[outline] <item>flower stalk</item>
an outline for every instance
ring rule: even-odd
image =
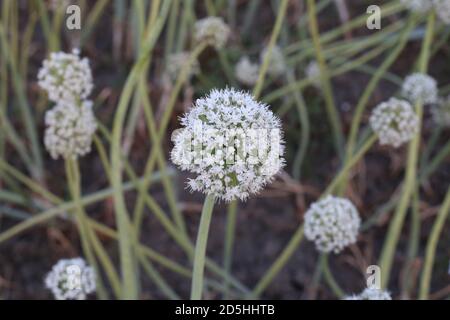
[[[195,249],[192,281],[191,292],[191,300],[201,300],[202,296],[204,278],[204,273],[206,250],[209,231],[215,199],[215,196],[210,194],[206,196],[202,210],[200,223],[197,238]]]

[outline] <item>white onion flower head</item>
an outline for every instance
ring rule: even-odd
[[[61,100],[50,110],[46,112],[45,119],[46,131],[45,129],[44,143],[46,148],[54,160],[60,157],[66,159],[70,158],[75,159],[90,152],[93,136],[97,128],[96,120],[92,108],[92,101],[88,100],[82,101],[80,106],[75,105],[74,103]]]
[[[49,59],[44,60],[43,64],[38,73],[38,83],[41,88],[47,91],[48,96],[51,101],[56,102],[61,100],[72,101],[77,101],[80,99],[86,99],[93,89],[93,80],[88,58],[80,58],[78,49],[74,49],[72,53],[56,52],[51,53]]]
[[[402,87],[402,96],[407,99],[411,102],[414,103],[420,100],[425,104],[432,104],[437,102],[438,96],[438,92],[437,83],[435,79],[426,74],[419,73],[415,73],[408,76],[404,81]]]
[[[45,279],[45,286],[50,289],[57,300],[85,300],[88,294],[93,293],[96,289],[96,276],[93,268],[87,265],[84,259],[80,258],[76,258],[72,259],[61,259],[53,266],[51,271],[47,275]]]
[[[252,86],[257,82],[259,74],[259,65],[256,63],[252,63],[248,57],[244,55],[238,62],[235,67],[235,74],[238,81],[246,85],[247,86]]]
[[[272,113],[267,105],[255,101],[250,94],[232,89],[213,90],[206,97],[198,99],[191,110],[181,118],[182,129],[176,130],[172,136],[174,147],[171,153],[171,160],[183,170],[192,172],[196,177],[188,180],[188,186],[191,190],[213,195],[218,199],[230,201],[238,198],[245,201],[251,194],[257,194],[264,186],[272,181],[274,176],[284,165],[283,153],[284,149],[280,122],[279,118]]]
[[[414,12],[423,13],[425,13],[431,9],[432,9],[433,5],[432,0],[400,0],[403,5],[410,10]]]
[[[218,17],[211,16],[203,19],[199,20],[195,23],[194,40],[197,43],[204,41],[213,46],[217,49],[223,48],[227,41],[230,35],[230,29],[228,25],[224,22],[222,18]]]
[[[444,24],[450,24],[450,0],[433,0],[433,4],[437,15]]]
[[[344,300],[392,300],[391,294],[388,291],[382,290],[375,288],[366,288],[364,291],[357,295],[353,295],[345,297]]]
[[[331,252],[338,253],[347,246],[356,242],[361,221],[357,209],[348,199],[331,196],[329,196],[312,204],[305,214],[304,231],[307,239],[314,242],[317,250],[327,253]]]
[[[305,72],[307,78],[316,88],[320,88],[321,87],[320,70],[318,63],[315,61],[311,61],[307,66]]]
[[[446,97],[448,98],[440,98],[436,106],[433,107],[432,110],[433,119],[435,123],[444,127],[450,127],[450,96]]]
[[[286,71],[286,66],[284,56],[282,51],[280,47],[276,45],[272,48],[271,56],[269,60],[268,68],[268,72],[271,76],[276,77],[280,76],[282,74]],[[261,53],[260,56],[261,64],[262,64],[268,52],[268,48],[266,46]]]
[[[373,130],[377,135],[381,145],[390,145],[396,148],[411,140],[418,131],[419,127],[419,120],[413,108],[410,103],[404,100],[400,100],[392,97],[391,99],[378,105],[372,112],[370,119],[370,124]]]
[[[180,52],[172,54],[168,57],[167,68],[167,72],[169,76],[172,80],[176,80],[185,65],[189,62],[190,56],[190,52]],[[193,63],[191,67],[190,72],[188,76],[190,77],[199,73],[200,71],[200,66],[197,58]]]

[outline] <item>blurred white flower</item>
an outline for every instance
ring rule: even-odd
[[[318,63],[315,61],[311,61],[307,66],[305,71],[306,77],[311,83],[313,85],[317,88],[321,88],[320,69]]]
[[[65,159],[70,158],[76,159],[77,157],[82,156],[90,152],[93,136],[97,128],[96,120],[92,108],[92,102],[88,100],[83,101],[79,107],[73,103],[62,100],[56,104],[54,108],[46,112],[45,121],[46,129],[44,139],[45,146],[52,158],[57,159],[61,156]]]
[[[81,258],[76,258],[72,259],[61,259],[53,266],[51,271],[47,275],[45,279],[45,284],[47,288],[51,290],[56,300],[85,300],[87,295],[94,292],[96,288],[96,282],[94,269],[86,264],[86,262]]]
[[[374,288],[366,288],[363,292],[357,295],[353,295],[345,297],[344,300],[392,300],[390,293],[387,291],[382,290]]]
[[[286,66],[284,56],[282,51],[280,47],[276,45],[272,48],[271,58],[270,56],[270,58],[268,68],[268,72],[271,76],[276,77],[280,76],[282,74],[286,71]],[[260,60],[261,64],[262,64],[264,60],[267,53],[268,48],[266,46],[261,53],[260,56]]]
[[[51,53],[49,59],[44,60],[43,64],[38,73],[38,83],[41,88],[47,91],[49,99],[55,103],[61,100],[70,101],[76,101],[87,98],[91,92],[93,87],[93,80],[88,58],[80,59],[79,50],[74,49],[72,53],[56,52]]]
[[[219,199],[229,201],[239,198],[243,200],[260,191],[265,185],[273,180],[273,176],[284,166],[283,153],[284,149],[280,121],[269,109],[267,105],[255,101],[250,94],[231,89],[214,90],[207,96],[198,100],[190,111],[181,118],[182,129],[176,130],[172,135],[174,147],[171,153],[171,160],[182,169],[194,173],[196,177],[188,180],[188,185],[191,190],[215,195]]]
[[[415,73],[408,76],[404,81],[402,87],[402,96],[408,100],[413,103],[417,102],[420,100],[425,104],[429,104],[436,103],[438,97],[438,93],[437,84],[436,80],[426,74],[419,73]]]
[[[339,253],[347,246],[356,242],[361,221],[357,209],[348,199],[330,196],[312,204],[305,214],[304,230],[306,238],[311,241],[315,242],[317,250],[327,253],[330,252]]]
[[[50,0],[49,3],[49,9],[53,11],[54,11],[61,10],[59,9],[65,10],[66,8],[70,3],[70,1],[68,0]]]
[[[167,66],[167,72],[171,80],[176,80],[184,66],[188,63],[190,56],[190,52],[181,52],[172,54],[168,57]],[[190,71],[188,78],[200,72],[200,66],[198,60],[195,60],[192,65]]]
[[[418,131],[419,125],[419,120],[410,103],[404,100],[400,100],[392,97],[391,99],[378,105],[372,112],[370,119],[370,124],[373,130],[377,135],[381,145],[390,145],[396,148],[412,139]]]
[[[199,43],[205,41],[217,49],[223,48],[227,41],[229,37],[230,33],[230,29],[228,25],[224,22],[222,18],[218,17],[211,16],[203,19],[199,20],[195,23],[194,32],[194,42]]]
[[[235,67],[235,74],[238,81],[248,86],[252,86],[257,82],[259,73],[259,65],[256,63],[252,63],[246,55],[239,60]]]
[[[438,101],[437,105],[432,108],[432,110],[433,120],[439,125],[446,127],[450,127],[450,96],[446,97],[448,98],[440,98]]]
[[[433,5],[432,0],[400,0],[405,6],[406,7],[412,11],[417,12],[424,13],[430,10],[430,8],[431,10]]]
[[[450,24],[450,0],[433,0],[434,7],[437,15],[444,24]]]

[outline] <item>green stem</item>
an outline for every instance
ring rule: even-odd
[[[137,299],[138,295],[138,286],[136,276],[136,265],[132,248],[133,241],[130,236],[132,233],[130,229],[130,221],[126,206],[124,197],[120,190],[122,182],[122,168],[123,166],[121,154],[121,140],[124,123],[128,108],[128,104],[130,100],[135,85],[140,77],[153,49],[156,42],[163,27],[170,7],[171,1],[164,2],[160,15],[155,23],[155,27],[144,41],[140,55],[137,61],[134,65],[128,77],[118,105],[113,125],[111,151],[111,179],[114,190],[114,201],[116,217],[119,234],[119,247],[122,272],[123,294],[123,299]]]
[[[227,218],[225,238],[224,253],[224,271],[230,275],[232,260],[232,256],[234,241],[235,231],[237,212],[237,200],[234,200],[228,205]],[[224,299],[229,299],[229,294],[228,290],[229,286],[229,282],[228,279],[224,279]]]
[[[107,299],[107,295],[99,271],[98,265],[96,261],[91,242],[88,240],[90,239],[88,227],[85,214],[82,203],[81,204],[80,178],[77,160],[69,159],[65,161],[68,183],[71,194],[75,203],[75,213],[83,251],[89,263],[96,271],[97,291],[101,299]]]
[[[358,152],[354,154],[352,158],[349,160],[335,177],[324,192],[323,194],[326,195],[333,193],[335,189],[347,175],[348,171],[362,158],[373,145],[377,139],[377,135],[372,135],[364,144],[359,150]]]
[[[320,41],[320,37],[317,19],[316,15],[315,0],[307,0],[308,9],[309,27],[316,55],[316,59],[319,65],[320,71],[320,76],[326,105],[326,109],[333,132],[333,136],[335,140],[335,146],[340,159],[343,159],[343,149],[344,141],[343,130],[337,109],[334,102],[332,86],[331,85],[330,76],[322,50]]]
[[[415,25],[415,18],[410,18],[407,26],[402,33],[398,44],[392,51],[390,55],[388,56],[377,70],[364,91],[356,106],[347,145],[346,156],[346,162],[353,154],[360,125],[363,113],[369,100],[377,86],[380,80],[386,71],[396,60],[407,43],[409,34]],[[344,193],[347,180],[347,177],[344,177],[338,193],[342,195]]]
[[[329,268],[328,261],[328,254],[322,254],[320,258],[320,262],[321,266],[324,276],[325,280],[330,287],[334,294],[340,299],[344,297],[345,295],[344,291],[342,290],[334,278]]]
[[[432,274],[433,265],[438,242],[439,238],[444,226],[446,220],[449,214],[450,210],[450,187],[443,203],[438,213],[438,215],[431,231],[427,244],[425,255],[425,260],[420,284],[419,299],[423,300],[428,299]]]
[[[273,30],[267,48],[267,53],[265,56],[261,66],[256,84],[253,91],[253,94],[256,99],[258,98],[263,88],[264,80],[269,64],[272,54],[272,50],[277,40],[279,34],[281,30],[281,28],[286,12],[289,1],[287,0],[282,0],[278,12]]]
[[[397,246],[406,214],[417,180],[417,173],[418,155],[421,137],[421,127],[423,115],[423,103],[420,101],[416,103],[416,113],[419,119],[419,126],[418,131],[415,136],[409,144],[407,165],[403,190],[399,203],[389,226],[388,232],[384,243],[379,262],[379,265],[383,273],[382,282],[381,284],[382,288],[386,288],[389,282],[391,269],[393,262],[395,250]],[[425,73],[427,70],[427,65],[429,60],[431,44],[434,32],[435,16],[432,11],[428,17],[427,31],[423,41],[422,50],[419,62],[419,72]]]
[[[284,267],[300,244],[303,238],[304,229],[302,224],[298,228],[285,248],[269,269],[257,284],[249,296],[249,298],[255,298],[259,297],[280,271]]]
[[[193,272],[192,284],[191,289],[191,300],[201,300],[202,296],[203,286],[203,279],[205,263],[206,249],[209,230],[215,199],[214,195],[207,195],[202,210],[200,224],[198,232],[195,250]]]

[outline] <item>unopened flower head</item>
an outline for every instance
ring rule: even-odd
[[[196,177],[188,181],[188,187],[192,190],[214,195],[219,199],[230,201],[237,198],[244,200],[252,194],[259,192],[265,185],[273,180],[273,176],[284,166],[283,152],[284,148],[282,137],[280,121],[269,109],[267,105],[255,101],[250,94],[231,89],[214,90],[207,96],[197,100],[191,111],[184,115],[181,119],[182,129],[176,130],[172,136],[174,147],[171,153],[171,160],[182,169],[195,173]]]
[[[444,24],[450,24],[450,0],[433,0],[433,4],[437,15]]]
[[[438,93],[437,84],[436,80],[426,74],[419,73],[415,73],[408,76],[404,81],[402,87],[402,96],[408,100],[413,103],[420,101],[425,104],[429,104],[436,103],[438,97]]]
[[[167,66],[167,72],[169,76],[172,80],[176,80],[183,68],[188,62],[190,58],[190,52],[178,52],[180,53],[171,54],[168,59]],[[195,60],[192,65],[190,70],[189,77],[198,74],[200,71],[200,66],[197,59]]]
[[[450,96],[446,97],[448,98],[440,98],[436,106],[435,105],[432,109],[433,120],[434,120],[436,124],[446,127],[450,127]]]
[[[284,56],[282,51],[280,47],[275,45],[272,49],[271,56],[269,60],[268,71],[269,74],[274,77],[277,77],[284,73],[286,69],[286,66]],[[262,64],[268,51],[268,47],[265,47],[261,53],[260,59]]]
[[[364,291],[357,295],[353,295],[345,297],[344,300],[392,300],[390,293],[388,291],[382,290],[375,288],[366,288]]]
[[[414,12],[425,13],[431,9],[433,5],[432,0],[400,0],[407,8]]]
[[[95,292],[96,286],[95,273],[93,268],[87,265],[85,261],[81,258],[75,258],[73,259],[64,259],[60,260],[53,266],[51,271],[47,275],[45,279],[45,284],[47,288],[51,290],[56,300],[85,300],[88,294]]]
[[[230,33],[230,29],[228,25],[224,22],[222,18],[218,17],[211,16],[200,20],[195,23],[194,42],[199,43],[205,41],[217,49],[221,49],[226,43],[229,37]]]
[[[312,204],[305,214],[304,230],[306,238],[315,243],[317,250],[327,253],[330,252],[338,253],[347,246],[356,242],[360,225],[360,218],[357,209],[348,199],[331,196],[325,198]]]
[[[78,157],[89,153],[91,149],[92,139],[97,127],[96,120],[92,108],[92,102],[88,100],[83,101],[79,107],[73,103],[61,100],[54,108],[46,112],[45,121],[46,129],[44,139],[44,143],[52,158],[57,159],[60,157],[76,159]]]
[[[238,62],[235,67],[235,74],[238,81],[248,86],[252,86],[257,82],[259,74],[259,65],[256,63],[252,63],[248,57],[244,55]]]
[[[51,53],[49,59],[44,60],[43,65],[39,71],[38,76],[38,83],[41,88],[47,91],[49,99],[55,103],[61,100],[70,101],[76,101],[87,98],[91,92],[93,87],[93,80],[88,58],[80,59],[79,52],[76,48],[72,53],[56,52]]]
[[[311,61],[307,66],[305,72],[307,78],[316,88],[320,88],[321,87],[320,70],[318,63],[315,61]]]
[[[418,131],[419,125],[419,120],[410,103],[404,100],[400,100],[392,97],[391,99],[378,105],[372,112],[370,119],[370,124],[373,130],[377,135],[381,145],[390,145],[396,148],[411,140]]]

